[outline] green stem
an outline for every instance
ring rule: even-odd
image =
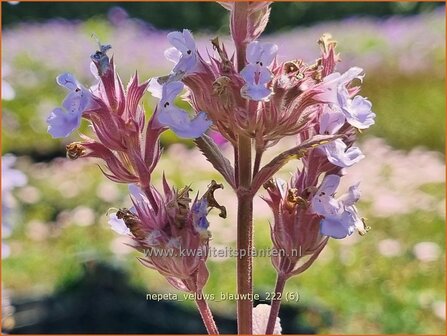
[[[251,252],[252,248],[253,220],[253,197],[249,190],[251,183],[251,139],[245,136],[241,135],[238,142],[239,166],[238,212],[237,219],[237,247],[238,251],[237,266],[237,284],[239,297],[237,304],[238,330],[238,334],[252,334],[252,314],[253,304],[251,298],[253,290],[252,285],[252,259]]]

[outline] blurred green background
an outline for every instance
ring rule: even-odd
[[[309,63],[318,56],[317,39],[325,32],[331,32],[337,41],[342,60],[340,70],[356,65],[364,68],[367,74],[361,93],[373,102],[377,124],[362,135],[359,143],[368,158],[349,170],[344,187],[359,180],[364,194],[360,207],[372,230],[364,237],[353,236],[343,241],[332,240],[318,261],[299,278],[290,280],[285,290],[300,292],[300,302],[287,304],[282,317],[296,323],[286,331],[330,333],[405,333],[442,334],[445,330],[445,65],[445,24],[444,7],[435,3],[275,3],[265,39],[279,44],[279,59],[302,58]],[[210,37],[228,32],[226,11],[215,3],[20,3],[15,5],[2,2],[2,152],[18,155],[16,166],[28,176],[28,185],[14,190],[13,233],[6,240],[11,254],[2,261],[2,278],[17,312],[6,321],[13,332],[37,332],[32,328],[42,316],[25,304],[65,291],[74,291],[93,265],[105,264],[126,274],[130,286],[144,292],[173,292],[165,280],[154,271],[142,267],[136,259],[137,253],[125,247],[125,240],[110,231],[106,218],[107,209],[129,205],[126,188],[106,180],[93,161],[68,161],[64,156],[65,143],[78,139],[77,135],[62,141],[52,139],[46,132],[45,120],[52,108],[60,104],[65,93],[55,83],[56,74],[67,71],[74,73],[85,86],[94,83],[89,71],[89,56],[96,48],[92,33],[112,45],[118,69],[125,83],[136,69],[142,78],[166,74],[171,68],[162,53],[168,46],[165,36],[169,30],[192,28],[201,51],[208,47]],[[180,186],[191,184],[194,190],[204,190],[210,179],[221,180],[189,142],[183,142],[168,133],[163,136],[164,156],[155,174],[157,186],[163,170],[172,183]],[[218,195],[229,211],[229,219],[224,221],[215,216],[211,220],[214,246],[235,246],[235,199],[228,187]],[[208,293],[235,292],[235,259],[213,259],[208,262],[211,276],[206,288]],[[254,272],[255,290],[261,294],[273,289],[275,275],[268,258],[256,258]],[[256,243],[259,248],[270,246],[268,222],[272,217],[262,200],[256,202]],[[234,302],[210,302],[212,309],[224,318],[235,318]],[[276,147],[270,155],[293,144],[293,140],[287,139]],[[155,102],[148,94],[144,99],[146,110],[151,112]],[[296,166],[296,162],[288,165],[280,174],[285,178]],[[176,304],[188,311],[194,306],[190,301]],[[159,331],[156,321],[153,326],[135,332]],[[136,302],[146,304],[142,294]],[[61,332],[49,327],[43,332]],[[101,331],[120,332],[110,327]],[[75,331],[66,325],[65,332]]]

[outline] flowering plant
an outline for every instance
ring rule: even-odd
[[[110,215],[109,223],[115,232],[132,237],[136,249],[144,253],[140,260],[142,264],[159,272],[176,288],[193,294],[209,334],[219,334],[202,291],[209,276],[206,264],[211,232],[207,215],[211,209],[218,208],[221,217],[226,218],[226,209],[214,198],[214,192],[224,186],[213,181],[202,196],[190,197],[191,187],[174,188],[164,176],[161,191],[152,184],[151,176],[161,156],[159,137],[169,128],[180,137],[194,139],[196,145],[237,195],[237,287],[239,296],[237,304],[238,330],[239,334],[266,333],[281,333],[278,317],[281,300],[279,295],[272,300],[271,306],[259,305],[253,310],[252,295],[252,256],[249,252],[253,247],[253,200],[262,186],[268,191],[265,200],[272,209],[274,220],[270,228],[274,248],[282,252],[271,257],[277,273],[276,293],[282,293],[287,280],[310,267],[324,248],[329,238],[342,239],[358,231],[363,236],[368,230],[355,205],[361,195],[357,184],[340,197],[334,197],[345,168],[352,166],[364,157],[360,149],[354,146],[357,132],[374,124],[375,115],[368,100],[358,94],[364,76],[362,68],[354,67],[342,74],[334,71],[339,58],[335,50],[335,42],[328,33],[318,39],[322,56],[310,65],[299,59],[281,62],[277,58],[278,48],[274,43],[257,41],[269,20],[270,2],[225,2],[221,5],[230,11],[230,29],[235,52],[231,55],[217,37],[209,42],[212,48],[205,59],[198,51],[190,30],[169,33],[167,37],[172,46],[164,55],[175,64],[170,73],[141,83],[135,73],[125,89],[116,70],[113,58],[109,58],[110,45],[99,45],[99,50],[91,56],[91,69],[97,83],[89,88],[82,86],[72,74],[65,73],[57,77],[57,83],[69,92],[61,107],[54,109],[48,119],[48,132],[55,138],[66,137],[79,127],[83,118],[90,123],[93,136],[81,135],[82,141],[67,145],[67,156],[71,159],[89,157],[100,158],[104,164],[102,171],[112,181],[128,184],[133,207],[129,209],[122,208]],[[297,144],[263,165],[263,154],[287,136],[296,136]],[[301,160],[302,165],[287,182],[273,177],[291,159]],[[217,134],[229,142],[234,149],[233,163],[223,155],[211,134]],[[148,117],[141,103],[146,90],[159,100],[154,112]],[[193,116],[175,104],[176,99],[186,89],[183,97],[195,111]],[[196,252],[185,255],[180,252],[181,248]]]

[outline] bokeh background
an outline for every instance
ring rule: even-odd
[[[126,83],[135,69],[143,79],[168,73],[171,66],[162,55],[167,46],[167,31],[192,28],[201,50],[210,49],[209,39],[219,34],[228,43],[227,11],[215,3],[2,3],[2,155],[9,153],[17,157],[14,167],[26,175],[27,183],[20,182],[12,191],[2,188],[3,209],[2,284],[3,329],[15,333],[196,333],[205,332],[192,302],[146,302],[146,294],[175,292],[155,271],[143,268],[136,259],[137,253],[126,246],[126,239],[117,236],[107,227],[107,209],[129,205],[126,187],[114,184],[101,175],[95,161],[70,161],[65,158],[64,145],[79,138],[76,134],[62,141],[52,139],[46,132],[45,120],[52,108],[59,105],[65,93],[54,81],[60,72],[73,72],[83,84],[90,85],[94,80],[89,72],[89,55],[97,48],[93,33],[104,43],[111,43],[120,75]],[[337,41],[342,60],[338,67],[341,72],[354,65],[363,67],[367,74],[362,91],[373,103],[377,123],[359,138],[360,146],[367,156],[361,163],[350,169],[342,188],[361,180],[363,195],[360,207],[372,229],[364,238],[355,234],[347,239],[331,241],[315,264],[298,278],[289,281],[286,290],[300,292],[299,303],[285,303],[280,315],[285,333],[372,333],[443,334],[445,330],[445,11],[443,4],[423,3],[275,3],[272,7],[272,18],[263,39],[279,44],[279,60],[300,58],[311,63],[320,53],[316,42],[322,33],[330,32]],[[155,174],[155,184],[159,185],[162,172],[178,187],[191,183],[193,190],[204,190],[210,179],[222,180],[192,145],[168,133],[163,136],[164,155]],[[235,196],[227,187],[215,194],[230,212],[227,220],[212,216],[213,247],[235,246]],[[235,292],[235,259],[215,258],[208,261],[211,275],[205,293]],[[273,217],[260,197],[255,204],[256,214],[255,237],[258,248],[270,246],[268,222]],[[262,294],[273,289],[275,274],[268,258],[255,258],[255,291]],[[235,302],[210,302],[222,332],[235,332]],[[294,144],[294,139],[286,139],[270,152],[270,157]],[[294,161],[278,174],[285,178],[297,166]],[[143,101],[149,114],[155,101],[147,94]],[[2,170],[3,179],[18,178]]]

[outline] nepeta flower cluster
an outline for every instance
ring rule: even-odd
[[[161,156],[159,136],[169,128],[180,137],[193,139],[208,160],[236,192],[238,204],[237,249],[246,251],[252,249],[253,199],[263,185],[267,192],[265,198],[275,217],[270,229],[274,248],[284,251],[271,259],[278,274],[276,291],[282,292],[286,280],[310,267],[331,237],[341,239],[357,231],[362,235],[368,230],[355,205],[361,196],[357,184],[340,197],[335,195],[346,168],[360,161],[365,156],[354,144],[358,130],[364,130],[374,123],[375,114],[371,110],[371,103],[359,93],[364,74],[361,68],[353,67],[341,75],[335,69],[340,57],[335,51],[335,43],[327,33],[320,38],[321,57],[309,64],[300,58],[279,62],[281,52],[275,44],[258,40],[268,21],[270,10],[268,2],[222,3],[230,12],[230,26],[235,52],[231,55],[217,37],[211,40],[206,57],[198,51],[192,33],[186,29],[168,34],[167,38],[173,47],[165,51],[165,57],[174,63],[171,73],[140,83],[136,74],[125,89],[107,52],[111,47],[103,44],[91,58],[91,67],[96,83],[87,90],[70,74],[61,74],[56,81],[69,92],[61,108],[55,108],[48,119],[48,132],[55,137],[66,137],[79,127],[82,118],[90,123],[93,136],[82,135],[83,141],[67,145],[68,158],[94,157],[104,161],[103,173],[113,181],[129,184],[129,191],[133,206],[129,209],[122,208],[110,216],[110,224],[115,231],[133,238],[135,248],[145,254],[140,259],[143,265],[158,271],[176,288],[200,295],[209,275],[205,265],[212,227],[207,218],[208,211],[216,207],[224,219],[227,211],[214,199],[214,190],[224,187],[213,180],[203,196],[190,197],[191,187],[177,188],[169,186],[168,177],[163,177],[162,193],[154,185],[151,176]],[[237,267],[238,294],[252,294],[251,255],[240,252]],[[242,298],[238,302],[238,328],[240,333],[252,334],[253,309],[251,300]],[[264,152],[287,136],[295,136],[297,144],[263,165],[262,159]],[[227,160],[209,135],[210,131],[226,139],[234,148],[234,161]],[[291,159],[300,159],[302,163],[288,182],[273,177]],[[203,298],[197,298],[197,304],[209,333],[218,333],[211,314]],[[273,300],[266,324],[266,333],[273,333],[281,300]],[[159,100],[153,113],[148,118],[141,101],[146,90]],[[193,110],[192,114],[175,104],[180,97],[187,101]],[[185,256],[178,252],[185,248],[196,252]]]

